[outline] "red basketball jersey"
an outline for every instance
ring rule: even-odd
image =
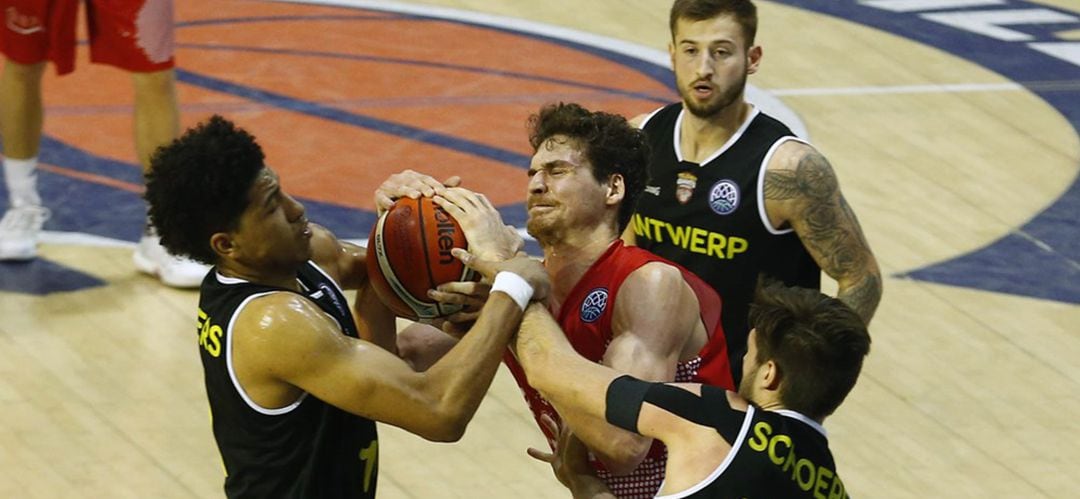
[[[726,342],[721,324],[721,300],[715,291],[692,273],[673,263],[640,248],[624,246],[621,240],[617,240],[589,269],[569,293],[557,317],[560,326],[577,352],[591,361],[600,363],[612,338],[611,323],[614,306],[620,287],[629,274],[649,262],[661,262],[680,268],[685,279],[697,296],[701,311],[701,318],[710,336],[707,342],[695,358],[679,363],[674,381],[702,383],[734,389],[726,348]],[[619,477],[611,476],[598,461],[592,462],[598,474],[619,498],[650,498],[655,496],[663,480],[667,449],[657,440],[642,464],[631,474]],[[554,438],[539,421],[541,414],[547,414],[561,424],[561,420],[555,410],[543,396],[529,385],[521,367],[512,354],[507,353],[505,359],[541,429],[550,441]]]

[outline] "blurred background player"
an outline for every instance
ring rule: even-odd
[[[38,193],[36,174],[43,123],[42,77],[47,61],[52,61],[59,76],[74,71],[76,47],[76,24],[80,2],[75,0],[0,0],[0,12],[5,17],[0,33],[0,49],[7,57],[0,81],[0,136],[3,142],[3,170],[10,204],[0,223],[0,260],[28,260],[36,257],[38,239],[44,223],[51,215]],[[179,126],[174,69],[173,0],[86,0],[91,61],[120,68],[131,73],[134,89],[134,130],[137,158],[144,172],[148,171],[150,155],[158,147],[177,137]],[[138,270],[158,277],[166,286],[197,287],[209,267],[167,253],[148,223],[133,255],[133,261]]]
[[[762,58],[762,48],[754,43],[758,19],[755,5],[749,0],[676,0],[671,8],[669,52],[681,101],[631,120],[647,133],[652,150],[649,184],[638,203],[632,222],[623,235],[624,239],[688,268],[716,289],[724,302],[723,323],[734,375],[737,380],[748,333],[747,312],[759,274],[764,274],[789,284],[818,290],[822,270],[838,282],[838,296],[869,323],[882,294],[880,270],[851,208],[845,200],[831,165],[815,148],[795,136],[786,126],[743,100],[748,76],[756,72]]]

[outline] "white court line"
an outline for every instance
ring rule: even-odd
[[[888,86],[872,86],[804,88],[788,89],[772,89],[767,91],[776,96],[815,96],[854,95],[902,94],[925,93],[962,93],[1008,91],[1025,90],[1025,86],[1015,83],[991,83],[987,84],[939,84]]]
[[[98,247],[113,247],[134,248],[136,243],[102,236],[90,234],[74,232],[48,231],[42,231],[39,236],[39,242],[44,244],[57,245],[85,246]]]

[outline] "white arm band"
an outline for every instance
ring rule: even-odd
[[[496,275],[490,290],[492,292],[501,292],[506,294],[514,300],[524,312],[533,295],[534,291],[533,287],[524,279],[517,274],[507,271],[501,271]]]

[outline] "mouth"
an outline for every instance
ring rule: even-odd
[[[530,203],[527,210],[529,213],[536,211],[548,211],[553,209],[554,207],[553,205],[540,203]]]
[[[301,221],[301,228],[300,233],[302,237],[307,238],[312,237],[312,230],[309,221],[305,219]]]
[[[699,81],[690,86],[691,90],[694,95],[700,98],[707,98],[715,92],[715,88],[709,82]]]

